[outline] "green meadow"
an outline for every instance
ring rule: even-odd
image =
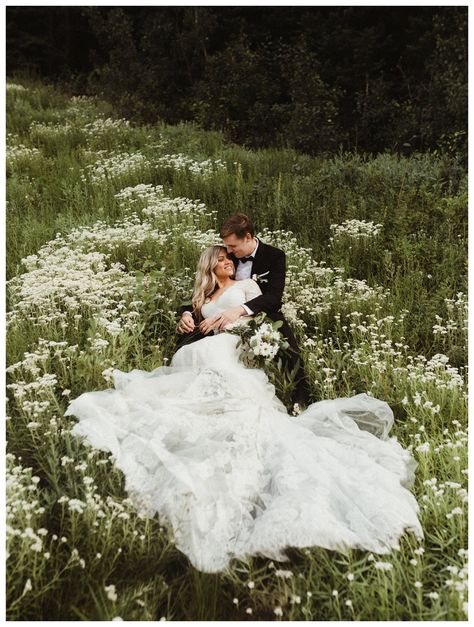
[[[6,597],[9,620],[467,620],[467,173],[455,160],[442,154],[367,155],[342,153],[329,157],[313,157],[290,150],[251,150],[227,142],[221,133],[204,131],[192,124],[138,126],[117,117],[112,104],[88,97],[69,97],[53,86],[14,79],[7,84],[6,211],[7,283],[7,510]],[[214,575],[198,572],[176,548],[164,521],[138,513],[124,488],[124,478],[109,453],[95,449],[70,434],[75,419],[63,415],[70,400],[83,392],[111,386],[111,370],[153,369],[169,362],[174,350],[177,306],[190,299],[197,259],[203,247],[219,242],[218,224],[236,210],[250,214],[263,240],[286,250],[287,274],[283,310],[299,342],[314,400],[366,392],[390,403],[396,418],[392,433],[418,462],[414,490],[425,535],[421,542],[407,532],[396,552],[382,556],[358,550],[344,554],[315,547],[288,550],[289,562],[274,562],[258,556],[234,562],[227,572]]]

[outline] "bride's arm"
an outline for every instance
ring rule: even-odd
[[[252,279],[248,279],[243,281],[244,285],[245,302],[246,302],[263,294],[258,284]],[[243,315],[238,318],[234,324],[246,323],[252,319],[254,315]]]
[[[246,302],[263,294],[257,282],[252,279],[246,279],[244,289],[245,292]]]
[[[218,328],[221,331],[225,329],[228,325],[239,324],[247,321],[253,318],[248,313],[243,304],[229,309],[220,314]],[[246,279],[241,282],[241,285],[244,297],[246,301],[262,294],[260,288],[256,282],[251,279]]]

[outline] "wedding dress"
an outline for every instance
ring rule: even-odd
[[[86,439],[91,446],[113,453],[115,465],[124,473],[126,490],[139,511],[150,516],[158,513],[160,522],[169,528],[176,545],[199,571],[217,572],[227,568],[231,559],[255,555],[286,561],[285,548],[317,546],[344,552],[353,547],[384,554],[399,547],[399,539],[407,529],[422,537],[417,501],[410,491],[416,465],[410,453],[388,434],[394,416],[388,404],[365,394],[317,402],[295,417],[288,415],[263,370],[246,368],[239,360],[238,336],[223,332],[182,347],[175,354],[169,367],[160,367],[150,372],[135,369],[130,372],[114,371],[114,389],[86,392],[71,402],[66,414],[79,418],[72,433]],[[215,301],[202,306],[203,317],[247,300],[254,281],[238,281]]]

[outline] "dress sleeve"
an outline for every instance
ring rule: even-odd
[[[246,279],[245,292],[246,302],[262,294],[262,292],[258,284],[252,279]]]

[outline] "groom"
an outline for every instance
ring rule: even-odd
[[[273,321],[281,320],[283,323],[279,330],[287,340],[292,350],[287,360],[287,364],[292,371],[298,364],[296,377],[297,383],[292,401],[306,407],[309,403],[309,392],[306,382],[301,358],[296,340],[287,322],[280,311],[285,283],[286,263],[284,251],[264,243],[254,237],[254,228],[249,218],[244,213],[238,213],[225,220],[220,229],[220,235],[231,259],[234,263],[236,280],[252,278],[257,282],[263,294],[256,297],[242,305],[228,309],[215,318],[212,327],[221,330],[228,324],[235,322],[240,316],[256,315],[262,311]],[[184,334],[184,341],[179,342],[178,346],[200,339],[204,336],[196,325],[190,307],[181,308],[182,315],[177,328],[178,333]]]

